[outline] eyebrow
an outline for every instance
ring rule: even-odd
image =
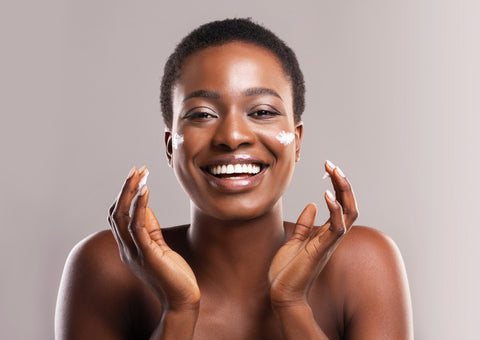
[[[275,91],[271,89],[267,88],[260,87],[256,87],[254,88],[250,88],[244,91],[243,94],[245,96],[267,95],[271,95],[276,97],[283,101],[283,100],[279,94]]]
[[[215,91],[209,90],[205,90],[201,89],[203,90],[197,90],[190,93],[183,99],[183,102],[191,98],[199,97],[204,98],[209,98],[218,99],[221,97],[219,93]]]
[[[183,99],[183,103],[189,99],[194,98],[205,98],[220,99],[221,95],[217,91],[200,89],[202,90],[197,90],[190,93]],[[253,87],[255,88],[250,88],[244,91],[242,95],[246,96],[267,95],[271,95],[276,97],[283,101],[281,97],[277,92],[273,90],[268,88],[258,87]]]

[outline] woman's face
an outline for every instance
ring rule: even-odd
[[[183,64],[181,76],[173,89],[173,121],[172,130],[166,132],[167,155],[177,177],[193,203],[193,208],[211,216],[225,220],[243,220],[261,216],[277,205],[281,205],[281,197],[289,184],[299,152],[303,131],[301,122],[295,124],[291,83],[284,73],[278,59],[266,49],[247,43],[233,42],[222,46],[206,48],[188,57]]]

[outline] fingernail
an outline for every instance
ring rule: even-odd
[[[326,171],[322,178],[323,179],[329,178],[330,176],[331,175],[327,172]]]
[[[336,168],[339,175],[344,178],[346,177],[342,171],[338,166],[337,168]]]
[[[144,172],[146,170],[146,166],[142,166],[139,170],[139,174],[143,174],[141,173]]]
[[[336,199],[335,198],[331,191],[327,189],[326,191],[327,197],[330,201],[335,202]]]
[[[145,185],[143,185],[139,193],[139,196],[143,196],[146,192],[147,190],[147,186]]]
[[[144,173],[140,181],[139,180],[138,189],[139,189],[146,185],[147,181],[147,180],[149,173],[148,169],[145,169]]]
[[[132,168],[129,173],[127,177],[127,179],[128,179],[133,176],[133,175],[135,171],[135,167],[132,167]]]
[[[335,166],[331,161],[327,160],[326,159],[327,166],[333,170],[335,167]]]

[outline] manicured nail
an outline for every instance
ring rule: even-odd
[[[146,170],[146,166],[142,166],[139,170],[139,174],[143,174],[141,173],[144,172]]]
[[[129,173],[127,179],[128,179],[133,176],[133,175],[135,171],[135,167],[132,167],[132,168]]]
[[[327,172],[326,171],[322,178],[323,179],[329,178],[330,176],[331,175]]]
[[[145,185],[143,185],[139,193],[139,196],[143,196],[146,192],[147,190],[147,186]]]
[[[326,159],[327,166],[333,170],[335,167],[335,166],[331,161],[327,160]]]
[[[336,168],[339,175],[344,178],[346,177],[342,171],[338,166],[337,168]]]
[[[335,202],[336,200],[334,196],[331,191],[327,189],[326,191],[327,197],[330,201]]]
[[[147,180],[149,173],[148,169],[145,169],[145,170],[141,179],[139,182],[138,187],[138,189],[141,189],[145,184],[146,186]]]

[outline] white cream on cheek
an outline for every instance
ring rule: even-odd
[[[277,140],[282,144],[286,146],[287,145],[291,143],[292,143],[295,138],[295,134],[291,132],[286,132],[282,130],[276,137]]]
[[[177,134],[176,131],[173,135],[172,141],[172,145],[174,149],[178,149],[179,146],[184,142],[184,138],[183,135]]]

